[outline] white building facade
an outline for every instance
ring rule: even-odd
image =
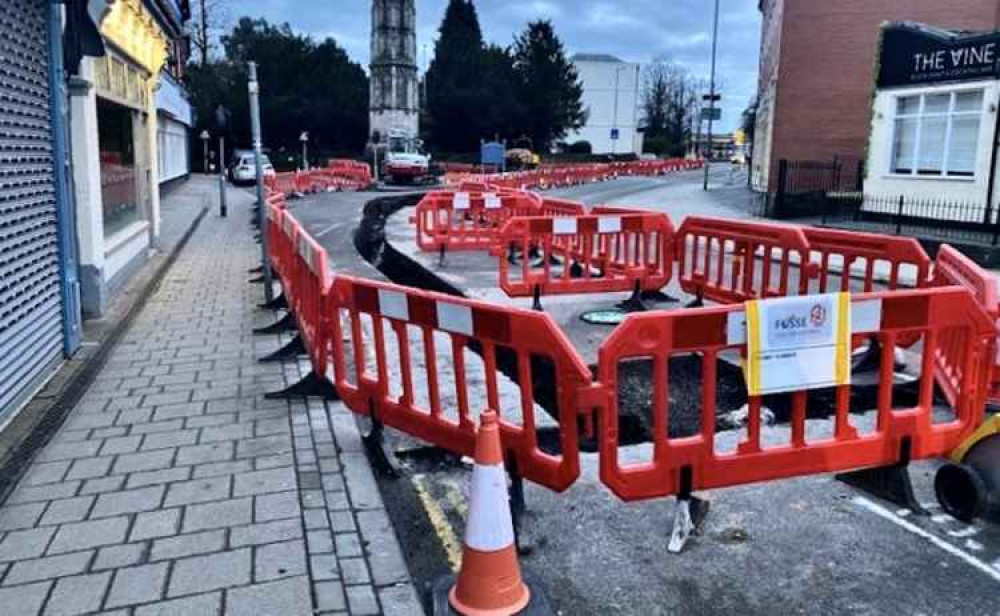
[[[187,103],[179,93],[169,110],[160,105],[160,91],[178,85],[165,77],[168,67],[182,64],[183,13],[177,0],[90,0],[88,9],[103,38],[106,55],[85,58],[70,82],[70,118],[82,312],[87,317],[103,317],[111,298],[147,260],[160,235],[160,179],[180,176],[180,167],[187,168],[187,140],[179,140],[179,127],[185,112],[177,109]],[[167,166],[161,166],[165,155]]]
[[[962,223],[996,223],[999,194],[995,141],[998,133],[1000,33],[976,34],[950,32],[915,24],[889,24],[884,29],[878,81],[874,98],[863,211],[875,213],[897,214],[895,203],[902,202],[903,215]]]
[[[190,136],[193,119],[193,112],[185,90],[168,72],[162,72],[159,87],[156,91],[158,181],[162,184],[187,177],[190,173]]]
[[[643,144],[642,133],[638,131],[639,105],[639,94],[641,66],[636,63],[625,62],[613,56],[601,54],[577,54],[571,58],[583,85],[583,105],[588,114],[586,124],[578,131],[570,133],[565,140],[568,145],[582,140],[590,142],[594,154],[641,154]]]

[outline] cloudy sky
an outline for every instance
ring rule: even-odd
[[[528,21],[540,18],[550,19],[570,52],[609,53],[628,61],[644,62],[665,53],[697,75],[707,78],[710,71],[712,4],[711,0],[475,0],[481,24],[487,40],[507,45]],[[246,14],[276,22],[289,22],[294,29],[320,38],[333,37],[358,61],[367,66],[369,54],[370,0],[252,0],[230,4],[231,19]],[[756,0],[721,0],[718,73],[723,83],[723,129],[731,130],[739,125],[740,114],[755,92],[759,49],[760,19]],[[424,44],[430,54],[448,0],[417,0],[419,63],[425,67]]]

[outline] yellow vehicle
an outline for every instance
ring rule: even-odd
[[[507,150],[506,155],[507,170],[515,170],[536,169],[540,164],[541,160],[539,155],[526,148],[516,148]]]
[[[1000,414],[987,419],[951,456],[950,460],[938,469],[934,482],[936,495],[944,510],[957,519],[968,522],[980,517],[1000,520],[1000,451]]]

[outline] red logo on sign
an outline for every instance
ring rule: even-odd
[[[810,314],[810,321],[814,327],[821,327],[825,324],[827,316],[827,312],[824,306],[820,304],[817,304],[812,307]]]

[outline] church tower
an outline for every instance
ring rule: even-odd
[[[391,129],[405,131],[408,136],[417,137],[419,128],[419,112],[415,0],[373,0],[372,7],[370,85],[370,131],[380,133],[383,143]]]

